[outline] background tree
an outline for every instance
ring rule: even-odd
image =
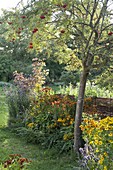
[[[112,61],[113,43],[113,25],[110,19],[111,19],[112,15],[112,11],[109,7],[112,2],[111,0],[75,0],[70,1],[66,0],[52,0],[48,1],[42,0],[35,1],[29,0],[27,6],[23,8],[20,12],[17,5],[17,10],[16,10],[10,14],[10,17],[15,16],[13,19],[15,22],[15,29],[24,25],[25,30],[27,35],[23,34],[24,38],[28,37],[31,47],[32,45],[31,51],[35,49],[37,54],[43,50],[47,50],[49,56],[54,48],[58,56],[59,61],[61,60],[74,67],[80,67],[81,69],[80,84],[77,105],[75,117],[74,144],[74,148],[77,152],[81,144],[81,132],[79,127],[81,123],[82,119],[82,114],[84,97],[86,82],[88,78],[89,73],[96,68],[102,67],[106,68],[110,66]],[[12,32],[11,28],[8,32]]]
[[[15,30],[15,23],[12,17],[10,19],[11,12],[4,11],[4,16],[1,17],[1,23],[0,32],[1,36],[0,41],[0,45],[1,49],[0,54],[0,74],[1,72],[0,79],[2,81],[8,81],[12,80],[13,76],[13,72],[16,70],[19,72],[23,72],[27,74],[29,74],[32,72],[31,67],[32,67],[31,64],[32,58],[37,57],[45,60],[46,65],[49,70],[49,74],[47,79],[47,83],[53,83],[57,81],[59,81],[62,71],[64,70],[67,72],[65,68],[66,64],[59,63],[59,62],[57,59],[57,54],[53,54],[55,53],[53,50],[50,56],[48,58],[47,51],[45,50],[43,50],[36,54],[35,50],[33,50],[33,46],[31,41],[30,43],[29,40],[27,37],[26,31],[25,28],[16,28],[16,32],[12,32]],[[32,48],[32,52],[31,50]]]

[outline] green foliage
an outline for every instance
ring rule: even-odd
[[[65,65],[63,64],[58,63],[57,61],[53,61],[53,59],[46,59],[45,63],[46,62],[47,69],[49,69],[49,72],[48,77],[46,81],[47,83],[49,80],[49,83],[53,83],[59,81],[60,78],[63,70],[65,69]]]
[[[16,69],[19,72],[23,72],[27,74],[31,73],[31,66],[32,62],[31,62],[33,57],[35,57],[35,54],[31,54],[26,50],[27,44],[28,46],[27,40],[28,39],[20,41],[16,40],[11,40],[15,38],[6,39],[8,38],[4,36],[6,35],[4,33],[1,38],[2,40],[0,44],[1,47],[0,52],[0,80],[3,81],[11,81],[13,78],[13,73]]]
[[[85,97],[106,97],[104,98],[108,97],[109,98],[113,96],[113,93],[111,87],[108,89],[105,87],[100,87],[99,85],[95,85],[93,82],[92,84],[89,82],[87,82],[86,88]],[[78,82],[76,87],[72,87],[74,86],[71,84],[68,86],[64,86],[62,85],[61,87],[61,85],[57,87],[56,91],[55,89],[56,92],[57,93],[73,95],[77,98],[78,96],[79,83]],[[54,90],[55,88],[53,85]]]
[[[63,71],[61,74],[60,81],[64,83],[64,85],[69,85],[70,83],[75,86],[76,86],[77,82],[78,84],[79,78],[79,73],[70,71]]]
[[[96,80],[95,79],[96,85],[97,83],[100,88],[102,87],[102,88],[106,87],[107,90],[112,91],[113,87],[112,89],[113,85],[113,80],[112,82],[113,73],[112,68],[109,68],[103,72],[101,76],[98,76]]]
[[[0,80],[3,81],[7,81],[11,79],[12,77],[12,72],[14,71],[14,67],[13,64],[14,66],[14,62],[11,58],[10,55],[0,55]]]

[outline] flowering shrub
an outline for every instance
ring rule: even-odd
[[[112,151],[113,147],[113,117],[106,117],[106,118],[99,120],[98,121],[91,118],[87,119],[89,118],[84,119],[83,124],[80,126],[83,133],[83,136],[84,140],[88,139],[89,143],[92,147],[94,150],[95,156],[96,154],[99,159],[97,164],[98,168],[98,169],[102,170],[111,170],[113,166],[113,155]]]
[[[27,76],[27,77],[22,74],[24,73],[17,73],[17,71],[16,71],[13,73],[14,77],[14,81],[18,88],[23,90],[26,91],[31,91],[31,89],[33,89],[36,83],[41,86],[45,83],[45,80],[48,73],[48,72],[49,71],[44,69],[45,65],[45,63],[41,60],[37,59],[39,58],[36,58],[32,59],[32,74]]]
[[[47,75],[47,71],[43,69],[45,65],[43,61],[41,61],[36,58],[34,60],[33,58],[33,63],[32,65],[33,69],[32,74],[27,77],[24,76],[23,73],[17,73],[17,71],[14,72],[14,80],[15,86],[11,87],[13,88],[8,89],[7,94],[6,92],[7,97],[7,101],[9,109],[9,125],[12,126],[23,126],[24,124],[25,114],[27,109],[29,109],[30,103],[31,102],[30,98],[31,92],[34,87],[36,83],[36,81],[41,88],[42,85],[45,81],[45,76]]]
[[[10,157],[2,163],[1,162],[0,168],[3,170],[3,169],[6,170],[4,169],[9,170],[15,170],[13,169],[17,170],[24,169],[22,170],[27,170],[28,165],[32,162],[26,158],[23,157],[19,154],[12,154],[8,156]]]

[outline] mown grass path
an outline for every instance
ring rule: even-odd
[[[7,125],[8,115],[8,107],[6,103],[5,95],[3,93],[1,88],[0,90],[0,127],[2,127],[3,125],[3,127]]]
[[[76,158],[71,154],[66,153],[62,155],[58,155],[58,152],[52,149],[53,150],[46,150],[39,147],[41,146],[26,143],[26,142],[24,139],[20,138],[13,133],[7,128],[8,116],[8,108],[5,100],[5,96],[1,90],[0,88],[0,163],[7,159],[9,154],[21,154],[23,158],[24,157],[27,158],[32,161],[32,162],[28,168],[28,170],[74,170],[74,169],[76,162]]]

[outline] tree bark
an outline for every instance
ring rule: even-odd
[[[74,135],[74,151],[78,152],[80,147],[81,147],[82,143],[81,136],[82,135],[81,130],[79,126],[81,125],[82,117],[83,108],[84,98],[85,90],[87,79],[89,72],[89,70],[87,70],[83,69],[80,79],[80,84],[78,98],[76,109],[75,120]]]

